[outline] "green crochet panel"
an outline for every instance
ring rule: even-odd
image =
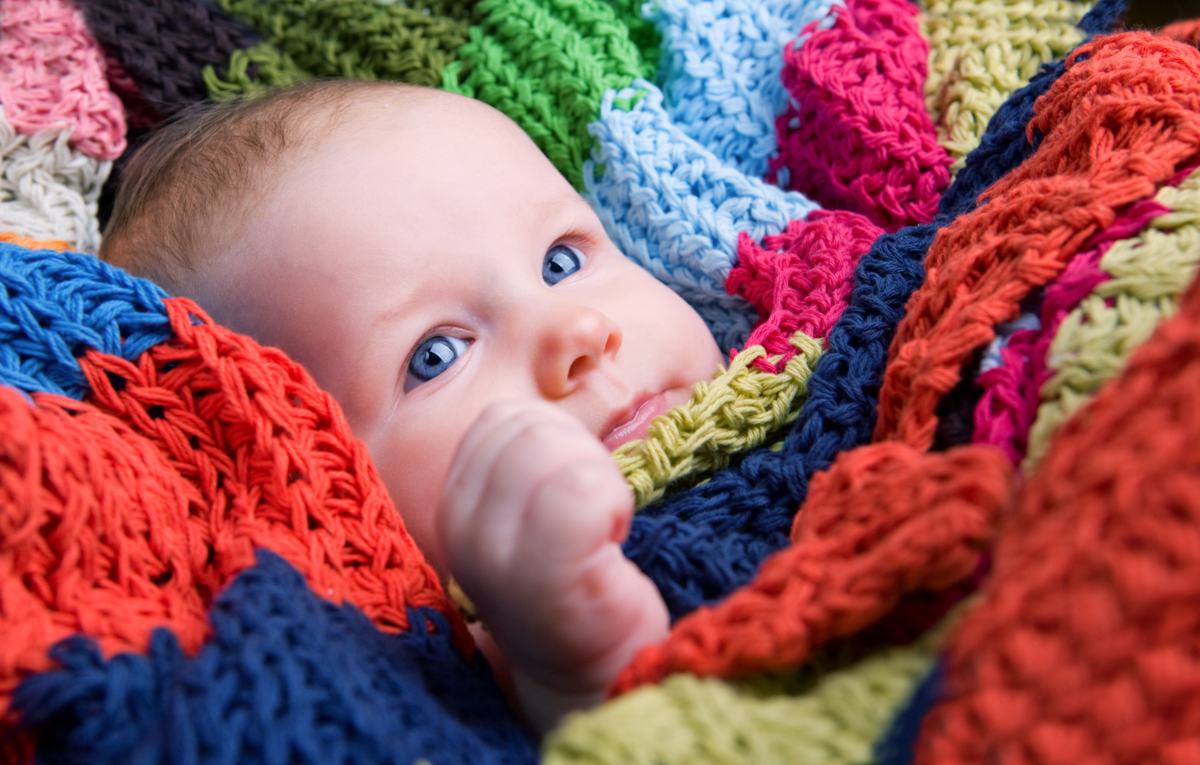
[[[646,63],[638,46],[631,39],[626,20],[634,8],[627,2],[620,10],[602,0],[484,0],[475,8],[481,22],[470,29],[470,39],[459,52],[459,60],[446,67],[442,76],[444,89],[484,101],[515,120],[576,188],[583,189],[582,167],[594,143],[586,127],[598,117],[602,96],[607,90],[628,87],[635,77],[653,77],[654,66]]]
[[[468,40],[473,0],[417,0],[410,4],[376,2],[371,0],[218,0],[224,10],[246,22],[265,35],[267,40],[248,50],[235,52],[222,74],[210,68],[205,72],[210,95],[216,100],[313,77],[334,77],[395,80],[417,85],[436,86],[441,84],[443,69],[454,60],[460,47]]]
[[[660,685],[646,686],[595,709],[569,716],[543,743],[543,765],[688,765],[736,763],[804,763],[808,765],[860,765],[871,761],[873,746],[932,666],[939,642],[925,637],[913,645],[888,649],[853,662],[822,671],[815,667],[803,668],[793,676],[763,677],[741,683],[674,674]]]

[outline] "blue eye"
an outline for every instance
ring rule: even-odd
[[[554,246],[547,252],[543,262],[542,277],[547,284],[552,286],[580,270],[586,261],[586,256],[576,248],[568,245],[559,244]]]
[[[408,376],[405,387],[406,391],[441,374],[451,367],[468,346],[467,341],[460,338],[438,335],[426,339],[418,345],[408,365]]]

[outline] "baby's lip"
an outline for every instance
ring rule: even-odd
[[[665,392],[654,395],[638,395],[632,404],[617,411],[610,419],[601,438],[605,446],[612,451],[631,441],[644,438],[649,426],[657,416],[669,410],[673,404]]]

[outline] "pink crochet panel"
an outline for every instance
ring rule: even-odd
[[[853,287],[853,274],[859,259],[883,231],[858,213],[819,210],[811,213],[803,221],[792,220],[784,233],[765,237],[761,247],[744,232],[739,235],[738,262],[726,279],[726,289],[731,294],[740,294],[755,306],[760,316],[768,317],[756,325],[745,345],[762,345],[770,356],[781,355],[775,365],[762,356],[754,362],[754,366],[771,373],[779,373],[797,351],[788,341],[799,330],[814,338],[824,338],[845,310]],[[734,348],[731,359],[738,353]]]
[[[830,28],[819,28],[828,21],[810,23],[784,52],[783,82],[794,101],[777,120],[779,155],[772,162],[769,180],[777,181],[780,169],[787,167],[791,187],[827,207],[860,212],[888,231],[933,219],[941,193],[949,183],[950,158],[937,140],[936,131],[927,112],[923,96],[929,47],[915,24],[916,7],[907,0],[848,0],[845,7],[834,6]]]
[[[82,13],[66,0],[0,0],[0,103],[9,122],[19,132],[34,133],[44,129],[74,127],[71,142],[80,152],[102,160],[116,159],[126,148],[126,123],[120,100],[110,90],[106,80],[104,55],[86,28]]]

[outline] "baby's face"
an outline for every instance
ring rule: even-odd
[[[192,292],[218,319],[279,347],[304,365],[343,407],[354,434],[365,442],[410,532],[435,568],[444,573],[434,517],[445,476],[464,432],[490,402],[545,399],[571,414],[611,449],[644,435],[653,417],[688,399],[694,382],[708,379],[724,359],[702,320],[682,299],[628,259],[610,242],[595,214],[520,129],[497,112],[475,101],[439,94],[417,104],[380,101],[356,108],[341,132],[301,158],[265,198],[244,234]]]

